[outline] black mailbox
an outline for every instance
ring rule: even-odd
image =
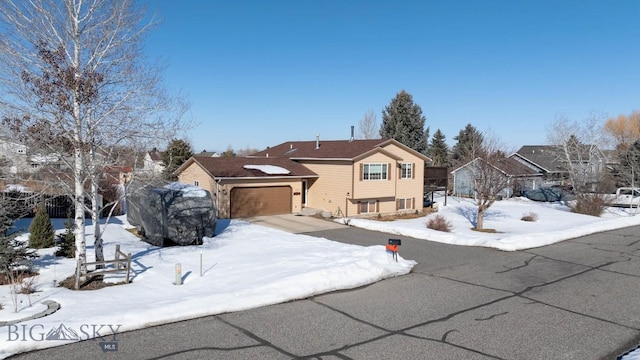
[[[389,245],[401,245],[401,240],[399,239],[389,239],[388,242]]]

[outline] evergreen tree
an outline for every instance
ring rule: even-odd
[[[223,157],[235,157],[236,155],[236,154],[233,149],[231,145],[229,145],[227,149],[220,155]]]
[[[176,170],[193,155],[193,152],[191,144],[184,140],[180,139],[172,139],[163,155],[163,161],[165,168],[163,174],[164,179],[171,181],[177,180],[177,177],[172,174]]]
[[[0,273],[6,274],[11,271],[17,266],[24,265],[29,265],[31,260],[37,257],[34,250],[28,248],[26,242],[18,239],[18,233],[14,231],[13,226],[16,220],[11,214],[16,213],[11,208],[11,204],[7,201],[0,198]]]
[[[473,125],[467,124],[465,128],[459,132],[459,134],[453,138],[457,142],[452,149],[452,165],[459,166],[464,164],[482,155],[484,137]]]
[[[448,146],[445,141],[446,137],[441,131],[440,129],[437,129],[432,138],[429,148],[429,155],[433,161],[432,165],[440,167],[447,167],[449,164],[448,156],[449,158],[449,150]]]
[[[55,233],[44,203],[42,203],[38,208],[29,228],[30,233],[29,236],[29,246],[33,248],[44,248],[53,247],[55,244]]]
[[[73,231],[74,222],[72,215],[73,215],[70,211],[67,215],[67,219],[64,224],[65,228],[65,232],[59,235],[58,236],[58,248],[55,252],[55,256],[62,256],[67,258],[71,258],[75,257],[75,239]]]
[[[422,114],[421,107],[413,102],[412,95],[402,90],[392,99],[390,104],[383,110],[382,117],[382,122],[380,130],[380,136],[384,139],[394,139],[407,146],[423,154],[427,154],[429,131],[428,126],[425,130],[425,123],[426,119]]]

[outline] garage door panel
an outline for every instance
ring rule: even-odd
[[[234,188],[231,192],[231,218],[235,218],[282,214],[291,213],[291,188],[288,186],[281,186],[277,187],[262,187]]]

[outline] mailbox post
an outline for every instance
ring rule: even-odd
[[[398,248],[401,244],[401,240],[399,239],[388,239],[388,243],[386,246],[386,250],[392,252],[393,257],[397,263],[397,258]]]

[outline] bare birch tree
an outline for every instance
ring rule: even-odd
[[[575,193],[579,194],[595,190],[594,186],[601,181],[605,172],[606,159],[602,150],[602,146],[607,146],[608,140],[603,127],[603,117],[593,113],[589,118],[581,122],[572,121],[565,117],[556,118],[547,129],[547,142],[556,148],[555,153],[558,161],[566,172],[569,181]]]
[[[185,107],[180,98],[169,95],[161,87],[161,65],[147,62],[142,53],[142,40],[156,22],[147,16],[145,9],[136,6],[132,0],[33,0],[29,1],[3,0],[0,4],[0,103],[3,123],[11,128],[14,134],[31,148],[47,153],[59,154],[70,171],[67,176],[58,171],[58,179],[66,185],[75,207],[74,222],[76,257],[82,274],[86,274],[86,238],[84,222],[86,212],[90,213],[95,229],[95,248],[97,260],[104,259],[99,221],[102,205],[98,203],[98,183],[104,169],[115,161],[111,154],[116,147],[125,145],[140,149],[150,143],[170,139],[180,124]],[[92,203],[86,206],[86,198]]]
[[[379,129],[379,125],[377,121],[377,117],[373,110],[368,110],[363,117],[359,122],[359,130],[358,134],[360,139],[376,139],[379,135],[378,131]]]

